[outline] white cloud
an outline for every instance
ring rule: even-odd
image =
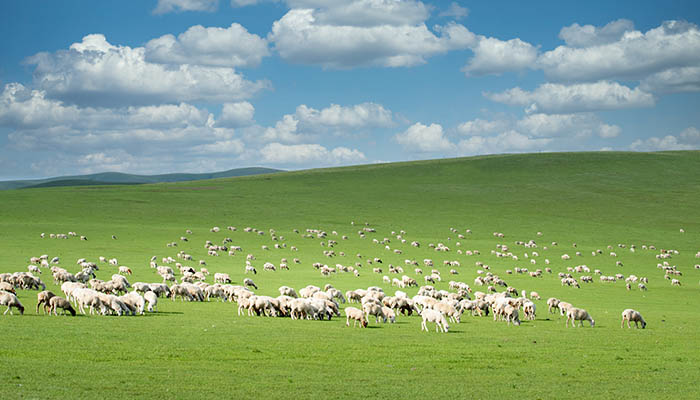
[[[494,101],[507,104],[526,107],[526,111],[530,113],[567,113],[587,111],[609,110],[631,108],[652,107],[655,103],[654,97],[638,88],[632,89],[615,82],[599,81],[601,82],[566,85],[550,83],[542,84],[535,90],[531,92],[523,90],[518,87],[499,93],[485,93],[485,96]]]
[[[254,107],[251,103],[244,101],[245,102],[228,103],[224,103],[222,109],[221,113],[217,121],[217,126],[232,127],[239,127],[251,125],[254,123],[253,119],[255,111]]]
[[[598,133],[600,137],[605,139],[618,137],[621,132],[621,128],[619,126],[615,125],[601,124],[599,128],[599,132]]]
[[[538,53],[538,49],[530,44],[517,38],[505,41],[493,38],[480,37],[476,46],[472,48],[474,56],[462,70],[468,76],[477,76],[493,74],[500,74],[504,72],[520,70],[535,67]]]
[[[477,119],[471,121],[467,121],[458,125],[457,130],[460,133],[464,135],[475,135],[487,133],[493,133],[500,130],[504,130],[508,125],[508,121],[497,120],[489,121],[477,118]]]
[[[191,11],[197,11],[214,12],[218,7],[218,0],[158,0],[157,6],[153,11],[154,14],[163,14],[172,12]]]
[[[320,128],[341,129],[354,129],[372,127],[388,127],[393,125],[393,119],[391,111],[386,109],[381,105],[373,103],[362,103],[354,106],[344,107],[336,104],[332,104],[325,109],[319,110],[303,105],[297,106],[296,116],[304,126],[315,130]]]
[[[450,50],[467,48],[475,39],[475,35],[462,26],[452,23],[442,27],[435,27],[440,37],[428,29],[425,24],[415,22],[423,14],[410,12],[395,14],[386,11],[400,3],[391,0],[381,1],[369,1],[378,7],[363,11],[359,8],[352,8],[359,13],[372,13],[361,18],[351,12],[335,15],[336,9],[292,9],[279,20],[274,22],[271,33],[267,36],[282,58],[292,63],[319,65],[329,68],[350,68],[364,66],[406,67],[426,63],[426,58],[438,54],[443,54]],[[350,4],[365,4],[361,1]]]
[[[545,150],[547,146],[553,139],[547,138],[532,138],[514,130],[510,130],[494,136],[472,136],[466,139],[460,141],[457,145],[458,151],[462,154],[466,155],[489,154],[498,154],[512,152],[519,152]]]
[[[438,124],[432,124],[428,126],[416,122],[405,131],[394,136],[394,139],[408,151],[422,153],[445,152],[452,152],[455,146],[445,137],[442,126]]]
[[[420,1],[408,0],[286,0],[290,7],[294,9],[314,9],[314,17],[317,23],[321,25],[367,27],[373,26],[390,25],[396,26],[420,24],[428,18],[430,13],[429,8]]]
[[[614,125],[610,125],[600,122],[594,114],[588,113],[566,114],[554,114],[552,115],[539,113],[527,115],[516,124],[519,131],[537,137],[569,137],[586,138],[595,133],[602,138],[612,138],[618,136],[621,131],[621,127]]]
[[[263,0],[231,0],[231,3],[230,1],[232,7],[243,7],[248,6],[255,5],[261,2]]]
[[[266,81],[251,82],[246,80],[231,68],[190,65],[169,66],[150,63],[145,60],[145,49],[111,45],[102,34],[93,34],[84,37],[82,42],[73,44],[68,51],[64,50],[53,53],[40,53],[28,59],[29,63],[37,65],[34,71],[35,85],[46,92],[49,96],[80,105],[114,106],[140,104],[156,104],[165,102],[198,101],[233,101],[247,98],[270,86]]]
[[[225,140],[217,141],[213,143],[209,143],[197,145],[192,148],[192,152],[196,154],[205,154],[203,155],[220,154],[239,155],[244,152],[245,146],[241,140],[237,139]]]
[[[634,30],[634,25],[632,21],[624,19],[621,19],[611,22],[602,27],[598,27],[591,25],[587,25],[581,26],[576,23],[561,29],[559,36],[568,46],[576,48],[587,47],[611,43],[616,42],[622,38],[625,33]]]
[[[439,16],[444,17],[453,17],[456,19],[461,19],[467,17],[469,13],[468,9],[460,6],[457,2],[452,2],[448,9],[439,13]]]
[[[677,136],[669,135],[660,138],[658,137],[651,137],[644,140],[640,139],[636,140],[630,145],[630,149],[634,151],[654,151],[677,150],[693,150],[700,149],[700,130],[694,127],[688,127]]]
[[[686,67],[669,69],[652,75],[642,80],[640,86],[643,90],[656,93],[692,92],[700,91],[700,66],[698,67]]]
[[[679,21],[668,21],[659,26],[644,33],[630,30],[626,23],[617,21],[613,26],[609,25],[598,31],[594,29],[589,36],[582,35],[585,27],[565,28],[564,37],[578,46],[587,45],[587,47],[578,47],[560,46],[541,55],[537,63],[550,79],[565,81],[592,81],[612,79],[639,80],[649,75],[673,68],[696,67],[700,64],[700,31],[695,24]],[[602,32],[608,27],[610,32]],[[619,39],[611,42],[617,35]]]
[[[272,127],[266,128],[260,138],[266,142],[280,141],[286,143],[298,143],[315,135],[331,132],[335,134],[344,135],[352,134],[365,129],[380,127],[390,127],[394,125],[392,112],[381,105],[369,102],[350,106],[341,106],[333,103],[329,107],[319,110],[302,104],[298,106],[294,114],[287,114]]]
[[[254,34],[249,33],[241,24],[233,23],[229,28],[211,27],[206,28],[200,25],[192,26],[176,37],[170,34],[148,41],[145,46],[145,61],[150,62],[169,64],[190,64],[225,67],[254,67],[260,64],[262,58],[269,54],[266,40]]]
[[[325,147],[319,144],[307,144],[287,145],[279,143],[269,143],[260,150],[262,161],[269,164],[278,165],[343,165],[363,162],[367,159],[364,154],[358,150],[339,147],[329,150]]]

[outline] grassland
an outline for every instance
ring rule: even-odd
[[[365,265],[359,278],[347,273],[324,278],[310,265],[314,262],[352,265],[363,257],[381,257],[385,264],[403,265],[405,259],[433,258],[446,279],[436,287],[446,290],[448,279],[474,283],[477,260],[487,264],[513,287],[564,299],[589,311],[597,321],[594,328],[565,329],[563,318],[547,314],[544,301],[538,302],[538,318],[510,328],[489,318],[465,317],[446,334],[420,332],[420,317],[399,317],[395,325],[371,324],[371,329],[346,329],[344,320],[312,321],[237,316],[233,304],[160,301],[157,313],[134,317],[79,316],[75,318],[35,315],[36,291],[19,291],[19,297],[28,310],[24,316],[0,316],[3,397],[10,398],[185,398],[425,398],[490,398],[504,396],[522,398],[637,398],[700,398],[700,338],[697,306],[700,302],[700,270],[693,269],[700,246],[700,152],[667,152],[663,153],[600,153],[509,155],[326,169],[227,179],[147,185],[32,189],[0,192],[1,273],[26,270],[29,257],[44,254],[61,257],[61,265],[75,272],[76,258],[116,257],[135,272],[130,281],[156,282],[160,279],[147,263],[151,256],[174,256],[180,249],[206,261],[211,272],[228,272],[237,283],[243,280],[244,255],[208,257],[203,242],[220,242],[225,236],[257,257],[256,266],[298,256],[302,262],[289,271],[261,272],[254,278],[262,294],[277,295],[277,287],[332,284],[341,291],[375,285],[394,291]],[[578,289],[561,286],[556,273],[581,263],[609,274],[649,276],[648,292],[626,291],[623,282],[605,284],[598,281]],[[643,244],[680,251],[670,262],[683,272],[681,287],[672,287],[657,267],[656,251],[641,250]],[[347,255],[325,259],[319,239],[305,239],[291,230],[310,228],[338,232],[336,251]],[[646,330],[620,329],[620,313],[625,307],[640,310],[649,324]],[[513,267],[542,268],[547,257],[555,273],[539,279],[504,273]],[[536,267],[521,256],[526,250],[513,242],[531,239],[539,243]],[[274,249],[269,236],[243,232],[246,225],[283,236],[287,249]],[[89,241],[40,239],[40,232],[85,234]],[[498,243],[506,243],[521,261],[507,260],[490,255]],[[460,260],[459,275],[449,278],[441,260]],[[404,229],[406,239],[424,244],[418,249],[400,243],[390,232]],[[371,240],[386,238],[405,253],[397,256]],[[366,221],[378,231],[362,240],[356,232]],[[442,241],[453,251],[439,254],[425,245]],[[184,235],[191,228],[190,241],[170,249],[166,245]],[[97,276],[107,280],[115,270],[104,265]],[[449,228],[473,231],[461,241]],[[564,263],[559,256],[581,251],[582,255]],[[479,256],[458,255],[456,249],[481,251]],[[47,272],[42,277],[51,290],[58,291]],[[618,248],[616,244],[637,245],[638,252]],[[221,226],[221,233],[210,233],[211,226]],[[504,232],[504,239],[494,238],[493,231]],[[230,224],[239,228],[235,233],[224,230]],[[604,249],[604,255],[592,257],[595,249]],[[610,244],[619,257],[608,256]]]

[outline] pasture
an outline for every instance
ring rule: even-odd
[[[248,276],[260,287],[255,293],[277,296],[279,286],[331,285],[342,291],[378,285],[391,295],[397,288],[383,282],[390,265],[400,266],[422,286],[424,282],[404,260],[418,260],[424,272],[423,259],[433,259],[442,277],[435,289],[448,289],[449,280],[466,282],[475,291],[487,289],[474,283],[480,261],[515,289],[540,292],[536,319],[516,326],[465,313],[460,324],[451,323],[449,333],[420,332],[421,316],[398,316],[395,324],[369,322],[367,329],[345,327],[345,316],[322,321],[236,315],[236,304],[159,299],[158,312],[137,316],[105,316],[49,317],[35,311],[37,291],[17,290],[25,315],[0,315],[3,393],[10,398],[272,398],[434,398],[495,397],[542,398],[699,397],[700,361],[700,269],[694,268],[700,248],[700,152],[606,153],[508,155],[360,166],[201,181],[132,186],[60,187],[0,192],[1,272],[26,271],[30,256],[58,256],[62,267],[77,273],[76,259],[115,258],[133,271],[129,282],[162,282],[148,261],[185,251],[193,256],[192,266],[205,259],[211,284],[215,272],[227,272],[237,285]],[[624,280],[603,283],[591,272],[594,281],[578,288],[562,286],[557,273],[582,264],[603,274],[648,277],[648,291],[626,290]],[[565,328],[565,317],[547,313],[546,298],[556,297],[590,311],[596,327]],[[657,266],[661,249],[678,251],[665,260],[682,272],[680,287],[673,287]],[[620,314],[625,307],[639,310],[649,325],[644,329],[620,329]],[[227,237],[244,250],[234,255],[207,256],[206,240],[219,244]],[[322,277],[312,263],[351,266],[360,261],[359,276],[341,272]],[[67,233],[73,231],[89,240],[40,238],[40,233]],[[505,271],[517,268],[554,270],[538,278]],[[255,255],[256,276],[244,275],[246,253]],[[117,268],[100,262],[97,277],[108,281]],[[286,257],[291,270],[263,271],[265,261],[277,265]],[[47,268],[40,277],[55,294],[61,293]],[[492,254],[504,243],[519,260]],[[307,228],[327,231],[327,238],[305,237]],[[328,240],[336,240],[334,258],[325,257]],[[449,252],[436,252],[429,244],[446,244]],[[443,266],[445,260],[459,260],[460,267]],[[537,242],[537,248],[527,248],[515,242]],[[377,231],[358,235],[365,226]],[[479,255],[464,255],[465,250],[478,250]],[[412,297],[418,288],[403,289]],[[249,226],[263,233],[244,232]],[[377,256],[383,263],[366,263]],[[371,272],[380,265],[384,273]]]

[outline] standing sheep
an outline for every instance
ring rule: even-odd
[[[5,315],[9,310],[11,315],[13,315],[11,308],[13,307],[17,308],[22,315],[24,311],[24,306],[20,303],[16,295],[10,292],[0,291],[0,304],[8,307],[6,311],[2,314]]]
[[[444,315],[440,312],[435,310],[424,308],[421,313],[422,319],[421,326],[421,330],[428,332],[427,326],[427,322],[436,322],[436,332],[439,332],[441,329],[444,333],[448,333],[449,327]]]
[[[621,329],[623,327],[626,320],[628,328],[631,328],[630,321],[635,322],[635,325],[638,329],[640,321],[643,329],[646,327],[646,322],[638,311],[631,309],[625,309],[622,313]]]
[[[65,316],[66,311],[70,312],[71,316],[76,316],[76,312],[69,301],[63,298],[55,296],[49,299],[50,308],[50,314],[52,313],[57,316],[57,309],[59,308],[63,309],[63,313]]]
[[[350,327],[349,320],[354,319],[353,326],[354,328],[359,321],[362,328],[367,327],[368,323],[363,312],[355,307],[348,307],[345,309],[346,319],[346,326]]]
[[[572,323],[572,327],[575,327],[575,322],[578,321],[580,322],[580,326],[583,326],[583,321],[585,320],[589,321],[591,327],[595,327],[595,322],[586,310],[574,307],[570,307],[567,311],[567,320],[565,326],[568,326],[569,321],[573,322]]]

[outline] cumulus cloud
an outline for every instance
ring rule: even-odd
[[[282,58],[292,63],[319,65],[328,68],[350,68],[364,66],[407,67],[425,63],[428,57],[455,49],[465,48],[475,40],[475,36],[463,26],[452,23],[445,26],[436,27],[437,35],[421,22],[426,18],[421,2],[398,2],[390,0],[351,1],[345,8],[332,2],[335,7],[311,8],[293,8],[279,20],[275,21],[268,37]],[[315,1],[301,1],[296,3],[320,6],[327,2]],[[401,12],[392,11],[397,7]]]
[[[640,88],[646,91],[657,93],[692,92],[700,91],[700,66],[692,67],[672,68],[649,76],[641,81]]]
[[[192,64],[225,67],[254,67],[260,64],[262,58],[269,55],[266,39],[250,33],[241,24],[233,23],[229,28],[211,27],[206,28],[200,25],[192,26],[176,37],[170,34],[148,41],[145,46],[145,61],[150,62],[169,64]]]
[[[195,11],[214,12],[218,7],[218,0],[158,0],[157,6],[153,11],[154,14],[163,14],[172,12],[191,11]]]
[[[552,115],[539,113],[527,115],[516,124],[519,131],[537,137],[568,137],[587,138],[594,134],[598,135],[602,138],[612,138],[618,136],[621,131],[621,127],[614,125],[609,125],[602,122],[592,113],[562,114],[556,114]]]
[[[279,143],[270,143],[263,147],[260,151],[261,156],[264,163],[276,165],[344,165],[358,163],[362,162],[366,160],[366,156],[358,150],[344,147],[337,147],[330,150],[319,144],[307,144],[287,145]]]
[[[678,136],[670,135],[662,137],[652,137],[645,139],[639,139],[635,141],[630,145],[630,149],[634,151],[655,151],[678,150],[693,150],[700,149],[700,130],[694,127],[689,127],[682,131]]]
[[[223,104],[221,113],[217,121],[217,126],[232,127],[239,127],[252,125],[254,123],[253,119],[255,111],[254,107],[251,103],[244,101],[245,102],[227,103]]]
[[[459,142],[457,146],[459,153],[465,155],[494,154],[544,150],[548,144],[553,140],[549,138],[533,138],[523,134],[514,130],[510,130],[494,136],[472,136]]]
[[[616,82],[600,81],[601,82],[567,85],[551,83],[542,84],[532,92],[523,90],[518,87],[499,93],[485,93],[486,97],[494,101],[511,105],[525,106],[527,113],[565,113],[647,107],[653,106],[655,101],[652,95],[643,91],[639,88],[631,89]]]
[[[582,26],[576,23],[561,29],[559,36],[568,46],[576,48],[588,47],[616,42],[622,38],[625,33],[634,30],[634,25],[632,21],[624,19],[620,19],[611,22],[602,27],[598,27],[591,25],[586,25]]]
[[[452,17],[456,19],[460,19],[464,18],[468,16],[469,11],[466,7],[462,7],[456,2],[452,2],[449,7],[445,10],[439,13],[439,16],[444,17]]]
[[[593,81],[615,79],[638,80],[650,75],[673,68],[696,67],[700,64],[700,31],[697,25],[681,21],[668,21],[659,26],[644,33],[631,29],[630,22],[622,20],[613,22],[600,29],[583,27],[576,25],[563,29],[561,34],[569,46],[560,46],[541,55],[538,60],[538,65],[550,79],[561,81]]]
[[[229,102],[248,98],[269,86],[267,81],[252,82],[245,79],[231,68],[183,64],[171,66],[146,62],[144,47],[135,48],[111,45],[102,34],[93,34],[84,37],[82,42],[71,45],[70,50],[63,50],[52,53],[40,53],[28,59],[28,63],[36,65],[34,72],[34,82],[37,87],[45,91],[49,96],[80,105],[113,106],[199,101]]]
[[[277,141],[288,143],[298,143],[313,136],[329,132],[340,135],[345,135],[372,128],[383,127],[390,127],[394,125],[392,112],[379,104],[368,102],[350,106],[341,106],[333,103],[329,107],[319,110],[302,104],[298,106],[294,114],[287,114],[272,127],[266,128],[261,137],[262,141],[268,142]]]
[[[428,126],[420,123],[415,123],[405,131],[394,136],[394,138],[406,151],[421,153],[450,152],[454,150],[454,146],[445,136],[441,124],[432,124]]]
[[[161,147],[165,148],[233,139],[234,130],[216,127],[213,115],[206,111],[189,104],[146,106],[136,107],[132,106],[114,109],[85,107],[84,108],[47,98],[45,92],[38,90],[30,90],[17,83],[6,85],[0,97],[0,125],[11,129],[8,139],[9,145],[17,149],[29,151],[54,150],[68,152],[85,151],[98,153],[105,148],[116,148],[142,150],[147,147]]]
[[[472,48],[474,56],[462,70],[468,76],[477,76],[495,74],[499,74],[509,71],[515,71],[534,67],[538,54],[538,48],[517,38],[505,41],[494,38],[479,37],[478,44]]]
[[[487,133],[491,133],[505,129],[508,124],[507,121],[498,120],[494,120],[490,121],[477,118],[477,119],[471,121],[467,121],[458,125],[457,130],[460,133],[464,135],[475,135]]]

